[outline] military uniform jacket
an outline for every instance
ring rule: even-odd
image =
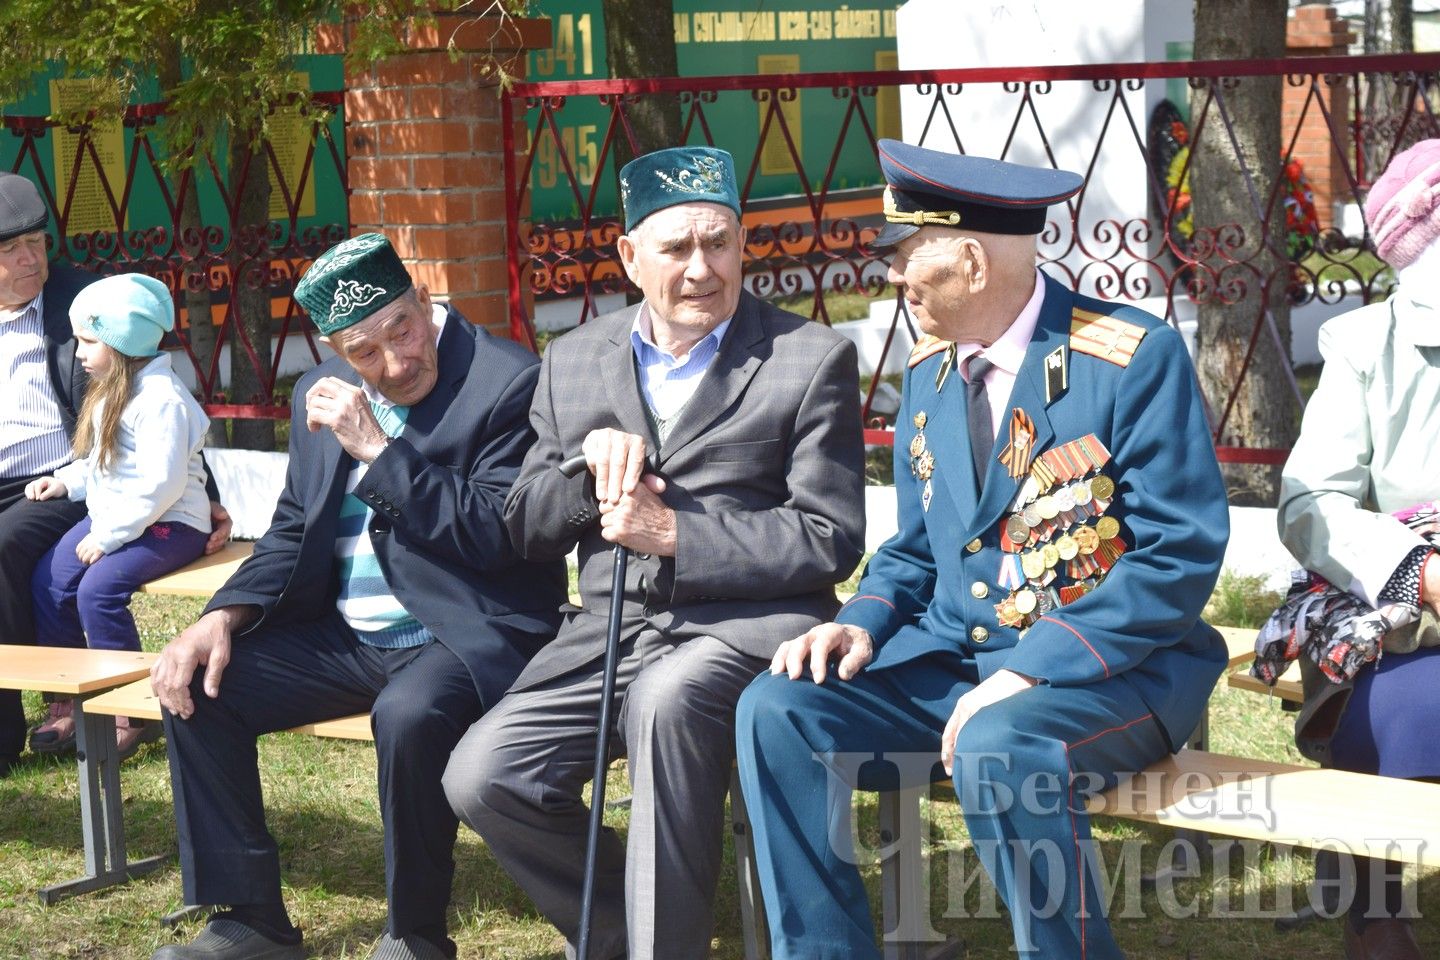
[[[932,654],[958,655],[972,662],[981,680],[1004,667],[1054,685],[1081,685],[1123,676],[1149,705],[1175,749],[1186,742],[1227,659],[1222,639],[1198,618],[1218,576],[1228,535],[1227,502],[1193,369],[1180,335],[1162,321],[1137,309],[1080,297],[1047,277],[1041,313],[1006,409],[1025,413],[1034,426],[1032,462],[1051,450],[1092,435],[1110,454],[1101,472],[1115,488],[1103,515],[1118,521],[1120,554],[1102,580],[1069,578],[1063,560],[1045,588],[1028,579],[1022,588],[1067,600],[1035,610],[1023,626],[1002,624],[1001,607],[1017,585],[1003,576],[1002,562],[1012,555],[1000,543],[1025,487],[998,458],[1011,439],[1005,424],[987,461],[982,496],[977,491],[967,430],[965,384],[955,372],[936,388],[946,352],[919,350],[907,374],[894,442],[899,531],[875,554],[855,595],[837,619],[869,630],[878,646],[869,670],[880,670]],[[927,469],[911,470],[921,448],[932,456]],[[1097,524],[1093,517],[1073,523],[1071,531]]]

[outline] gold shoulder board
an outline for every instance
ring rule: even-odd
[[[1072,351],[1083,353],[1108,361],[1122,367],[1127,366],[1147,332],[1146,328],[1118,319],[1113,316],[1076,308],[1072,315],[1070,346]]]
[[[950,342],[927,334],[922,334],[910,352],[907,363],[907,367],[913,367],[929,357],[945,350],[950,346]]]

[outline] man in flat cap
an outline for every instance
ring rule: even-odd
[[[376,747],[389,909],[387,928],[372,956],[381,960],[454,957],[446,920],[457,826],[440,782],[451,749],[470,725],[498,700],[537,649],[553,636],[567,581],[561,561],[529,562],[516,555],[504,525],[503,502],[535,437],[526,420],[540,364],[533,354],[508,341],[493,339],[414,284],[386,238],[368,233],[343,242],[317,258],[294,292],[336,354],[297,383],[286,481],[271,527],[196,622],[165,648],[152,670],[152,686],[164,707],[186,903],[229,905],[191,945],[161,947],[155,960],[268,960],[308,955],[282,904],[277,844],[265,827],[256,749],[259,734],[368,710]]]
[[[475,725],[456,749],[444,782],[454,808],[573,945],[577,939],[587,821],[581,790],[592,774],[614,542],[635,550],[624,591],[615,734],[633,789],[627,848],[608,830],[601,841],[590,957],[680,960],[708,955],[714,893],[720,868],[724,799],[732,771],[734,703],[784,638],[826,621],[837,608],[833,587],[855,567],[863,547],[862,438],[854,347],[829,329],[764,304],[742,290],[743,230],[732,157],[720,149],[683,146],[638,157],[620,171],[626,232],[617,242],[622,265],[645,296],[641,304],[598,318],[548,346],[531,416],[538,437],[507,504],[507,523],[520,550],[531,559],[559,558],[578,545],[583,609],[571,611],[556,640],[532,661],[500,706]],[[590,470],[569,480],[556,468],[582,451]]]
[[[873,246],[894,248],[889,274],[925,335],[911,355],[894,439],[898,532],[874,556],[856,593],[835,620],[782,644],[768,672],[741,697],[738,720],[738,761],[752,821],[775,958],[879,958],[865,893],[840,818],[856,780],[870,789],[928,783],[936,759],[952,777],[976,852],[1007,902],[1020,956],[1098,960],[1119,956],[1088,861],[1093,857],[1084,795],[1181,748],[1197,724],[1227,655],[1219,635],[1197,619],[1218,575],[1228,531],[1225,495],[1190,361],[1179,334],[1160,320],[1133,308],[1078,296],[1036,269],[1036,241],[1050,205],[1066,201],[1083,186],[1079,175],[942,153],[881,139],[887,225]],[[857,768],[845,758],[878,755],[890,762]]]
[[[35,644],[30,585],[36,563],[63,534],[85,516],[86,503],[62,498],[39,501],[24,498],[25,485],[72,461],[72,437],[88,378],[77,356],[68,311],[79,290],[96,279],[95,275],[60,264],[50,265],[47,252],[48,209],[35,186],[24,176],[0,171],[0,643]],[[4,776],[25,745],[26,723],[18,691],[0,691],[0,776]],[[218,550],[228,538],[231,524],[210,481],[214,529],[206,552]],[[73,747],[73,734],[54,743]],[[68,700],[59,709],[68,712]]]

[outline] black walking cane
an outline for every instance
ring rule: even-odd
[[[592,782],[592,799],[587,836],[585,870],[583,878],[580,925],[577,948],[577,960],[588,960],[599,842],[602,826],[615,685],[618,667],[618,649],[621,633],[623,596],[629,550],[617,542],[614,547],[611,593],[603,672],[602,696]],[[587,465],[583,453],[564,461],[559,468],[563,476],[576,477]]]

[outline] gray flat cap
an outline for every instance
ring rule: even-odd
[[[0,172],[0,242],[46,227],[48,220],[48,211],[37,189],[29,179],[13,173]]]

